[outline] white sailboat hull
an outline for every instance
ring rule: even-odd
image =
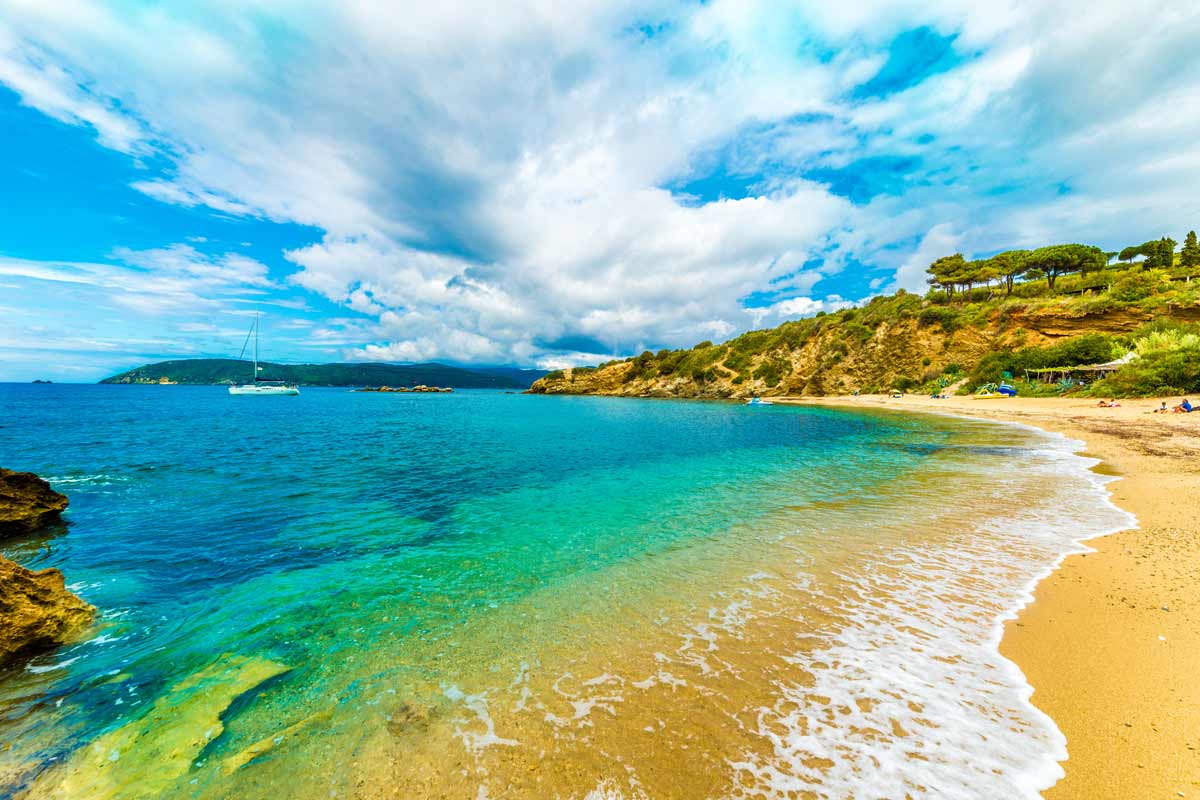
[[[259,358],[258,342],[259,334],[259,315],[256,313],[254,322],[239,356],[239,361],[244,354],[251,334],[254,338],[253,365],[254,382],[249,384],[231,385],[228,390],[229,395],[260,396],[299,395],[298,385],[289,385],[280,380],[260,380],[259,375],[260,368],[258,364]]]
[[[299,389],[295,386],[268,386],[246,385],[230,386],[228,390],[230,395],[299,395]]]

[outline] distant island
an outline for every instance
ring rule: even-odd
[[[546,372],[503,367],[467,369],[435,363],[404,365],[377,363],[345,363],[289,365],[260,362],[259,378],[313,386],[349,387],[372,386],[411,387],[422,385],[458,388],[526,389]],[[104,379],[100,384],[213,385],[227,385],[249,381],[252,369],[249,362],[232,359],[179,359],[148,364]]]

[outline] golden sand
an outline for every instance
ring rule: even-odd
[[[1141,527],[1090,542],[1096,552],[1072,556],[1037,588],[1035,601],[1007,626],[1001,651],[1020,666],[1035,689],[1033,702],[1054,719],[1069,741],[1066,777],[1044,795],[1050,800],[1083,800],[1200,797],[1200,586],[1200,414],[1151,414],[1161,401],[1124,401],[1119,408],[1098,408],[1096,400],[1036,398],[992,399],[865,396],[791,400],[787,402],[954,413],[1029,424],[1087,442],[1086,453],[1103,461],[1096,469],[1121,478],[1110,486],[1115,503],[1136,515]]]

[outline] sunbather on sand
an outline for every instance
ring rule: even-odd
[[[1097,407],[1106,408],[1111,408],[1120,407],[1120,403],[1113,399],[1106,400],[1100,400]]]
[[[1194,410],[1194,408],[1187,398],[1183,398],[1180,404],[1171,409],[1175,413],[1189,413]]]

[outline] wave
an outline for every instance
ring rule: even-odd
[[[1033,599],[1033,588],[1070,553],[1087,551],[1084,540],[1134,527],[1137,520],[1113,504],[1104,485],[1112,480],[1090,471],[1097,462],[1077,455],[1084,443],[1040,433],[1042,446],[1022,463],[1020,475],[1006,478],[997,499],[1029,498],[1028,487],[1055,486],[1038,505],[1017,507],[1011,514],[986,516],[945,544],[909,546],[877,554],[840,576],[845,588],[835,610],[846,623],[830,641],[794,655],[794,662],[811,680],[778,685],[778,703],[758,713],[758,733],[772,744],[769,758],[749,754],[729,763],[738,774],[736,797],[773,797],[808,792],[820,797],[915,796],[1036,798],[1064,774],[1059,763],[1067,757],[1066,740],[1053,721],[1030,703],[1033,690],[1018,667],[999,653],[1004,624]]]

